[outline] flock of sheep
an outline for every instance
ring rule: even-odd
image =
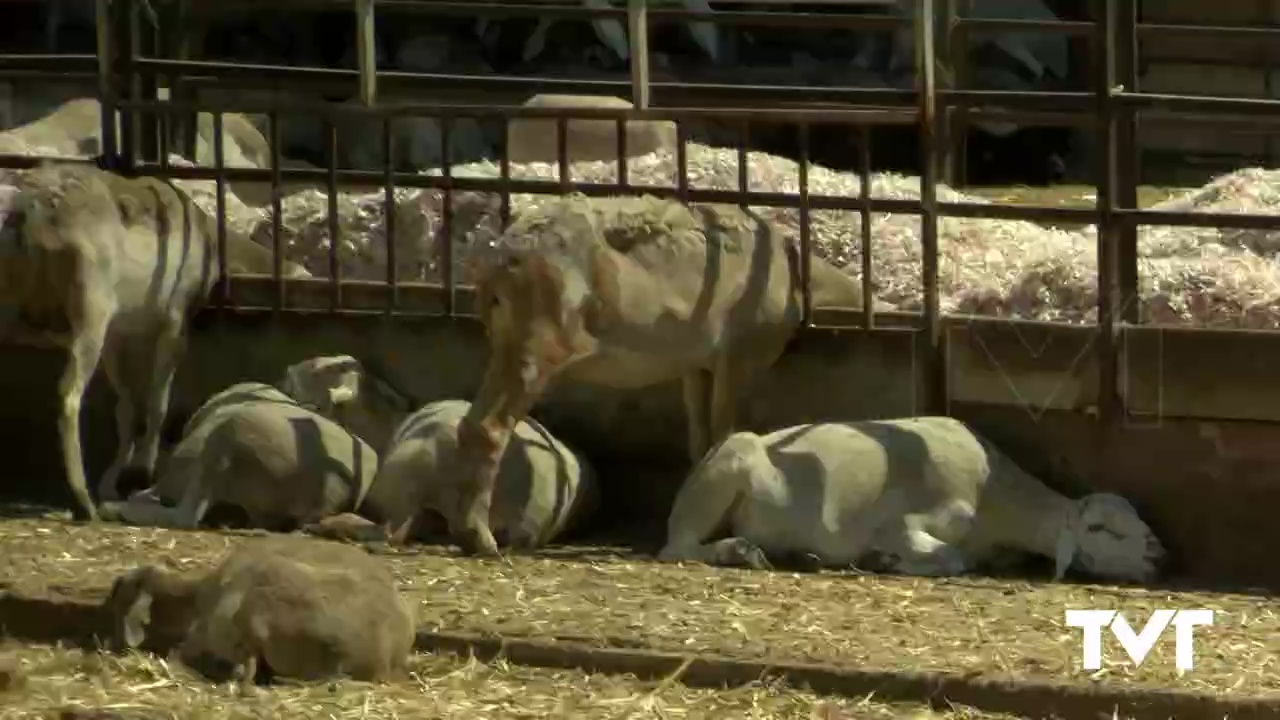
[[[0,178],[0,332],[7,341],[63,347],[71,358],[59,384],[61,448],[78,517],[182,528],[200,527],[215,506],[236,506],[254,527],[401,543],[450,540],[472,554],[497,555],[501,546],[532,550],[551,542],[597,509],[602,476],[579,450],[554,437],[528,413],[555,379],[631,389],[677,380],[683,384],[691,471],[674,502],[659,559],[762,568],[790,561],[818,567],[861,567],[919,575],[952,575],[984,568],[1013,550],[1053,558],[1057,579],[1072,567],[1099,578],[1146,582],[1155,577],[1165,550],[1126,500],[1103,492],[1072,500],[1044,486],[960,421],[944,417],[812,423],[761,434],[736,431],[736,399],[779,358],[802,318],[796,248],[767,221],[740,207],[639,197],[562,197],[517,215],[495,246],[481,254],[476,303],[491,349],[481,386],[471,401],[445,398],[419,407],[347,355],[315,357],[292,364],[275,383],[241,382],[209,398],[187,422],[180,441],[162,456],[159,437],[189,321],[221,274],[213,220],[170,181],[120,176],[90,165],[50,162]],[[413,642],[412,616],[382,562],[353,546],[303,535],[276,535],[242,544],[210,571],[185,576],[146,566],[118,578],[107,601],[116,648],[170,643],[195,668],[252,682],[262,662],[276,674],[309,679],[341,674],[373,680],[400,671]],[[100,363],[117,394],[118,449],[92,500],[85,477],[78,425],[82,393]],[[857,307],[861,287],[834,267],[814,257],[811,274],[813,305]],[[269,272],[270,251],[234,233],[228,240],[235,267]],[[145,473],[151,486],[122,499],[118,488],[125,473]]]

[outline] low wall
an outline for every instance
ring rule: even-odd
[[[1270,518],[1280,501],[1280,487],[1271,476],[1280,456],[1280,425],[1231,420],[1235,417],[1271,417],[1280,412],[1270,383],[1280,345],[1277,335],[1135,330],[1125,335],[1124,389],[1135,416],[1104,433],[1091,410],[1097,375],[1091,352],[1094,331],[1080,328],[1025,328],[985,321],[948,327],[950,414],[970,421],[1027,468],[1071,495],[1092,488],[1116,491],[1131,499],[1170,547],[1178,573],[1199,584],[1280,587],[1280,567],[1268,561],[1273,548],[1280,546],[1280,525]],[[238,380],[275,380],[287,364],[318,354],[351,353],[422,402],[451,397],[469,398],[478,385],[486,354],[481,328],[473,320],[248,316],[208,311],[193,329],[190,352],[176,383],[170,424],[176,426],[210,394]],[[758,431],[813,420],[904,416],[923,413],[923,350],[909,332],[807,331],[760,385],[743,398],[742,424]],[[589,453],[601,468],[612,520],[637,522],[655,542],[664,528],[666,509],[686,467],[679,386],[674,384],[628,393],[572,384],[557,386],[535,412],[552,430]],[[16,347],[5,351],[0,418],[10,446],[3,488],[11,498],[67,504],[53,421],[53,387],[62,362],[50,354]],[[85,416],[85,439],[91,478],[101,475],[115,447],[110,391],[99,377],[90,389]]]

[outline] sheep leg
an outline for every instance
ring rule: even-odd
[[[185,351],[182,321],[176,321],[161,332],[154,343],[154,362],[152,366],[151,383],[145,399],[143,435],[136,448],[131,466],[145,473],[149,478],[153,475],[159,454],[160,438],[170,402],[172,387],[177,368]]]
[[[764,552],[745,538],[731,537],[704,545],[706,540],[727,524],[732,525],[736,508],[751,491],[755,473],[772,466],[765,455],[762,460],[758,436],[743,432],[726,440],[697,465],[678,493],[669,516],[666,544],[658,554],[658,560],[664,562],[692,561],[715,565],[752,567],[762,569],[770,567]]]
[[[98,521],[96,508],[88,489],[82,453],[80,418],[83,395],[95,371],[103,350],[113,308],[95,307],[96,303],[86,303],[83,325],[71,344],[67,363],[59,382],[59,392],[61,400],[61,411],[58,421],[65,475],[75,502],[72,512],[76,520]]]
[[[707,372],[699,368],[686,373],[682,379],[682,390],[687,428],[687,448],[691,462],[696,464],[701,460],[709,448],[710,444],[708,435],[709,425],[708,407],[710,403],[711,379]]]
[[[887,564],[897,573],[908,575],[935,577],[962,575],[968,570],[968,563],[960,550],[949,544],[942,542],[925,531],[913,528],[904,528],[900,537],[883,553],[887,556]]]
[[[116,397],[115,417],[118,443],[115,456],[99,484],[99,498],[104,501],[116,502],[121,499],[118,486],[119,475],[131,459],[137,435],[136,420],[136,408],[132,391],[132,384],[123,374],[128,364],[119,356],[126,348],[118,346],[107,348],[103,353],[102,361],[105,374],[113,389]]]
[[[741,368],[736,367],[731,357],[727,354],[722,354],[716,364],[716,369],[713,374],[709,411],[709,434],[707,440],[708,448],[723,440],[733,432],[737,419],[737,394],[741,379],[745,374]]]

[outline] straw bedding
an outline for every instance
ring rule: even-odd
[[[1267,598],[971,578],[940,580],[832,573],[809,575],[656,564],[643,557],[602,550],[550,549],[536,556],[511,558],[510,564],[459,557],[433,547],[385,555],[414,603],[422,630],[487,634],[683,652],[724,654],[742,658],[810,662],[872,670],[948,671],[1002,678],[1114,683],[1251,695],[1280,692],[1280,636],[1276,627],[1280,601]],[[11,592],[40,596],[53,593],[99,601],[117,573],[140,562],[164,562],[183,567],[208,566],[240,538],[237,534],[69,524],[53,517],[0,521],[0,576]],[[1196,669],[1180,677],[1172,664],[1172,641],[1162,638],[1142,668],[1134,669],[1114,640],[1104,640],[1104,670],[1090,675],[1079,670],[1080,632],[1063,626],[1063,611],[1069,607],[1111,607],[1125,612],[1133,624],[1143,623],[1153,608],[1209,607],[1217,611],[1214,626],[1197,631]]]
[[[37,713],[80,711],[83,718],[200,718],[204,720],[238,717],[321,719],[346,718],[458,719],[491,718],[608,718],[643,717],[763,720],[1012,720],[1012,716],[984,713],[961,707],[939,714],[920,706],[881,703],[868,699],[826,698],[772,683],[720,691],[689,689],[677,683],[641,682],[634,678],[526,668],[499,662],[485,664],[453,657],[418,656],[411,663],[411,680],[377,685],[353,682],[313,684],[280,683],[247,698],[228,686],[215,686],[195,678],[180,665],[137,653],[121,657],[42,647],[9,646],[0,648],[0,656],[17,666],[19,678],[10,692],[0,691],[0,719],[31,717]],[[110,716],[94,715],[89,711],[116,713]]]

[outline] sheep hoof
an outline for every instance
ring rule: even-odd
[[[488,528],[468,528],[461,533],[457,540],[457,544],[463,554],[484,557],[496,558],[501,556],[495,540]]]
[[[772,565],[763,551],[756,545],[743,538],[731,538],[720,546],[720,564],[745,567],[761,570],[772,569]]]
[[[122,507],[123,503],[118,501],[107,501],[100,504],[97,509],[98,519],[102,521],[111,522],[124,522],[122,511]]]

